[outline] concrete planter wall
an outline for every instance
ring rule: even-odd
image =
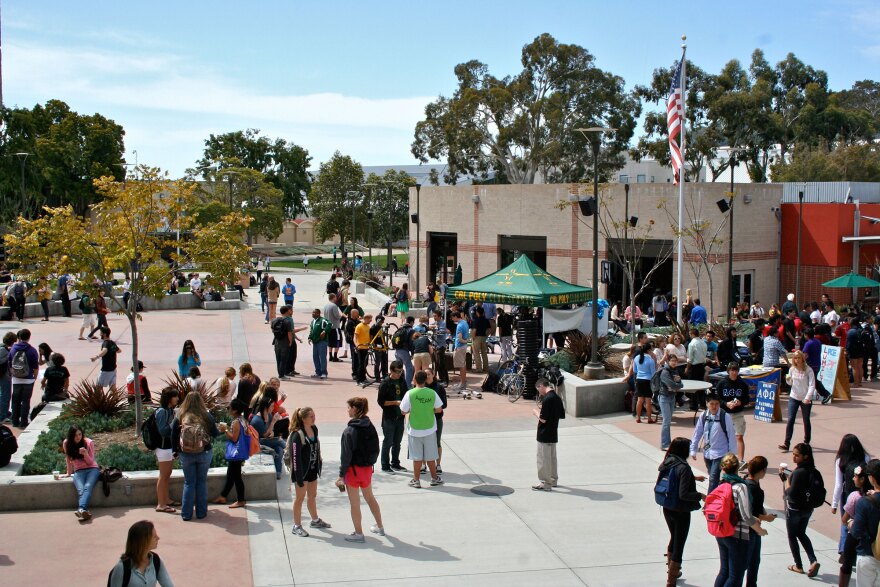
[[[141,303],[145,311],[160,310],[194,309],[202,307],[203,302],[189,292],[172,295],[166,295],[159,298],[142,298]],[[222,306],[204,308],[208,309],[236,309],[231,302],[240,302],[238,292],[234,290],[224,292],[225,301],[221,302],[204,302],[208,304],[225,304]],[[26,303],[25,318],[41,318],[43,314],[41,306],[38,302]],[[63,316],[63,308],[60,300],[53,300],[48,303],[50,316]],[[75,315],[81,315],[77,300],[71,300],[71,313]],[[0,318],[7,318],[11,309],[7,307],[0,307]],[[108,306],[113,313],[120,307],[108,299]],[[121,306],[123,297],[119,294],[115,296]]]
[[[623,411],[626,386],[622,378],[618,378],[587,381],[567,372],[563,372],[564,381],[558,392],[562,398],[568,415],[578,417],[588,417],[595,416]]]

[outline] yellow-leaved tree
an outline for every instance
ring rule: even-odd
[[[75,274],[88,291],[102,287],[108,291],[115,272],[127,273],[131,281],[127,306],[113,296],[108,297],[108,306],[125,315],[129,322],[132,341],[132,370],[135,374],[136,426],[139,431],[142,423],[142,407],[138,373],[138,306],[143,297],[163,297],[171,281],[175,267],[190,264],[227,283],[232,283],[239,270],[248,265],[248,247],[241,240],[252,218],[234,211],[207,225],[198,225],[196,216],[186,213],[196,205],[196,183],[172,180],[157,168],[141,166],[123,183],[106,176],[94,181],[95,186],[102,199],[91,207],[89,217],[83,218],[76,215],[72,207],[44,208],[41,217],[31,220],[19,216],[11,231],[4,238],[9,261],[19,266],[17,273],[29,279],[66,274]]]

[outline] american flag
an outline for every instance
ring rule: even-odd
[[[670,155],[674,176],[674,182],[677,186],[681,179],[680,172],[683,165],[682,154],[678,140],[681,133],[683,121],[682,65],[684,60],[684,54],[677,66],[672,80],[667,103],[667,120]]]

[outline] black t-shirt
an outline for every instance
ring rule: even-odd
[[[441,400],[442,404],[442,408],[445,410],[448,404],[448,399],[445,386],[440,382],[436,378],[432,383],[427,386],[432,389],[433,389],[438,396]],[[441,412],[435,414],[435,418],[442,421],[443,414],[442,410]]]
[[[101,371],[110,372],[117,370],[117,352],[118,348],[115,342],[109,339],[102,341],[101,349],[107,349],[107,352],[101,357]]]
[[[543,423],[539,421],[537,431],[537,441],[543,443],[558,443],[558,426],[559,420],[565,418],[565,412],[563,402],[555,392],[551,390],[544,397],[542,401],[540,415],[540,420],[544,420]]]
[[[45,395],[50,396],[55,396],[63,393],[64,381],[69,378],[70,374],[68,369],[63,366],[59,366],[52,365],[45,370],[44,377],[46,380]]]
[[[327,282],[326,291],[327,294],[337,294],[340,288],[340,284],[335,280],[331,280]]]
[[[721,397],[721,408],[730,413],[740,413],[750,401],[749,386],[743,379],[739,377],[734,381],[727,376],[716,384],[716,392]],[[728,409],[726,403],[738,398],[742,403],[731,410]]]
[[[475,331],[474,336],[486,336],[490,325],[489,320],[484,316],[475,316],[473,323],[473,327]]]
[[[413,353],[426,353],[430,352],[431,340],[427,336],[423,335],[413,340]]]
[[[497,320],[497,324],[499,331],[499,336],[503,337],[512,336],[513,334],[513,315],[506,313],[498,316]]]
[[[755,516],[766,514],[764,503],[765,494],[759,483],[751,479],[746,479],[745,483],[749,490],[750,499],[752,508],[752,515]]]
[[[403,377],[396,378],[386,377],[382,382],[379,387],[377,400],[382,408],[382,420],[388,420],[393,421],[403,418],[399,405],[389,406],[384,405],[386,401],[401,401],[407,390]]]

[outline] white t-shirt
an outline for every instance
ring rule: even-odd
[[[831,310],[823,316],[822,321],[826,324],[831,324],[832,320],[835,324],[839,324],[840,320],[840,316],[833,310]]]
[[[820,321],[821,323],[822,317],[821,311],[817,309],[810,314],[810,318],[813,323],[817,323],[817,325]]]
[[[683,344],[676,346],[670,342],[666,347],[666,354],[670,355],[674,355],[678,357],[679,364],[684,364],[687,359],[687,351]]]
[[[194,291],[200,289],[202,283],[200,279],[198,278],[193,278],[190,282],[190,287],[191,291]]]
[[[419,430],[409,427],[408,432],[409,435],[415,437],[421,437],[428,436],[436,431],[436,416],[434,422],[431,428],[422,430]],[[409,413],[412,407],[409,393],[417,388],[413,388],[413,390],[407,391],[402,400],[401,399],[400,410],[403,412]],[[434,409],[442,408],[443,404],[438,394],[434,391]]]

